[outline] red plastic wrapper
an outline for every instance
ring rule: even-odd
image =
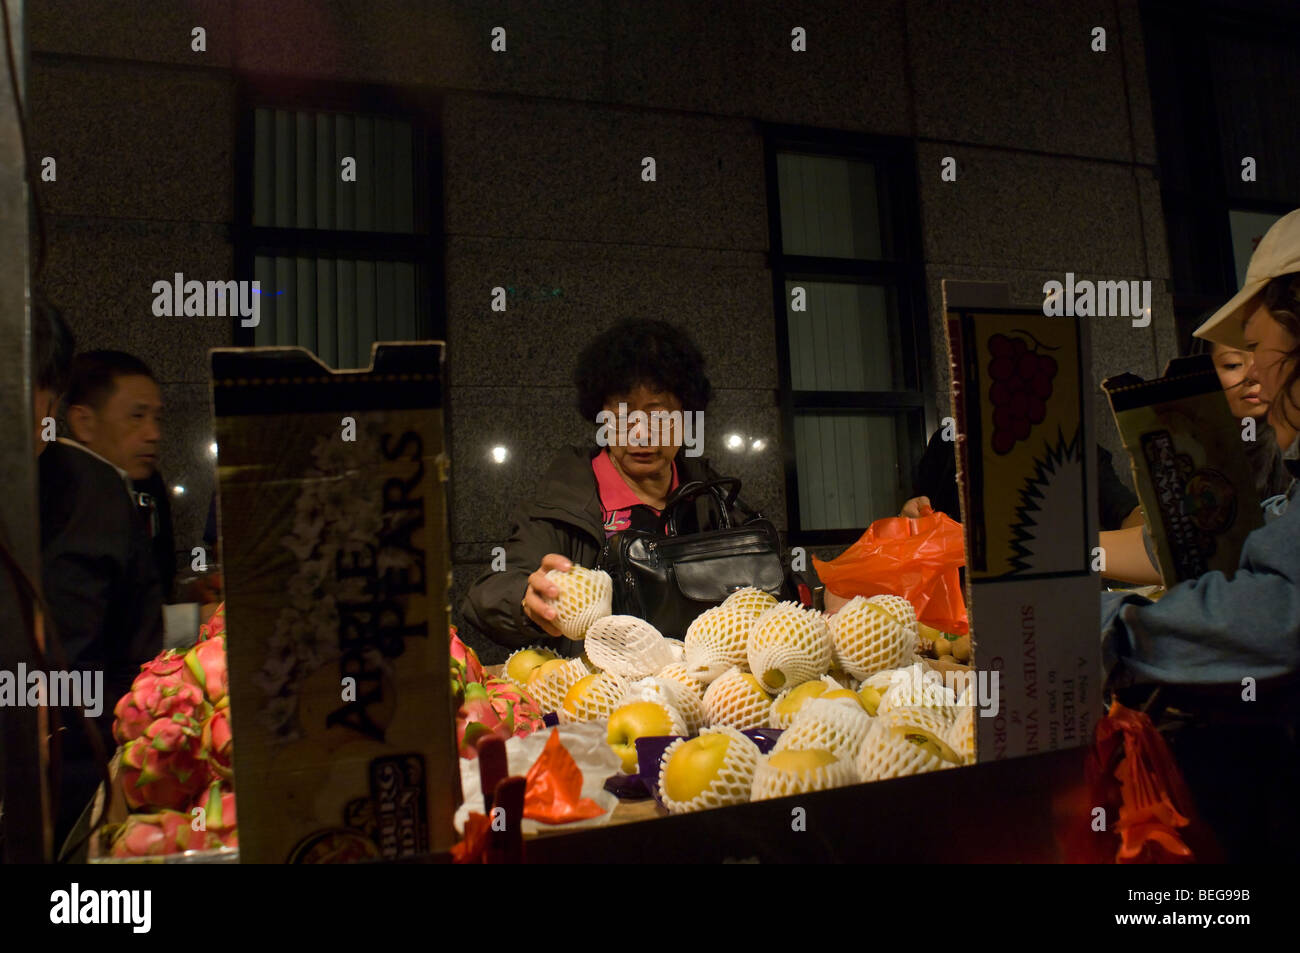
[[[544,823],[561,823],[598,816],[605,811],[595,801],[581,796],[583,777],[581,770],[560,740],[558,729],[553,729],[542,753],[529,770],[524,805],[524,817]]]
[[[947,633],[961,635],[969,634],[969,623],[958,570],[965,564],[964,536],[961,525],[943,513],[927,509],[920,518],[890,517],[875,521],[860,538],[841,555],[826,563],[814,557],[814,569],[829,591],[842,598],[890,594],[907,598],[913,605],[921,622]]]
[[[1095,743],[1089,763],[1089,779],[1095,802],[1113,813],[1118,806],[1118,819],[1109,827],[1119,839],[1112,859],[1118,863],[1191,863],[1196,859],[1186,841],[1193,832],[1194,806],[1179,770],[1166,743],[1147,715],[1114,702],[1105,718],[1097,725]]]

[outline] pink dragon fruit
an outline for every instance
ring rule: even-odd
[[[459,638],[455,626],[450,626],[450,659],[453,695],[463,692],[468,684],[483,681],[485,674],[482,665],[473,649],[463,643]]]
[[[199,631],[198,641],[202,642],[210,639],[225,635],[226,627],[225,604],[224,600],[218,607],[208,622],[201,625]]]
[[[202,725],[202,753],[213,773],[223,780],[233,778],[233,737],[229,717],[229,698],[227,697],[214,709],[210,717]]]
[[[486,693],[494,708],[500,715],[509,733],[519,737],[523,737],[543,727],[542,714],[537,704],[528,694],[506,679],[490,677],[485,684]]]
[[[189,715],[177,713],[169,717],[157,719],[150,724],[143,734],[128,743],[122,750],[120,775],[125,798],[131,809],[152,808],[180,810],[188,806],[194,797],[208,785],[211,775],[203,756],[201,724]]]
[[[194,831],[191,816],[177,811],[165,810],[150,814],[131,814],[114,834],[109,854],[114,857],[138,857],[163,855],[192,850],[210,849],[223,846],[223,839],[210,828],[206,831]]]
[[[202,691],[186,680],[185,655],[172,650],[167,650],[142,666],[129,691],[118,702],[114,709],[115,719],[112,732],[119,743],[124,744],[140,736],[154,720],[178,713],[203,719],[206,704]]]
[[[228,694],[228,678],[224,635],[197,643],[184,657],[184,679],[202,690],[209,703],[216,705]]]
[[[541,715],[536,704],[528,695],[506,680],[488,676],[483,683],[469,683],[465,688],[465,700],[457,714],[457,731],[458,749],[461,757],[472,759],[477,757],[477,744],[486,734],[494,734],[504,739],[514,736],[523,737],[542,727]]]
[[[207,832],[217,837],[222,846],[237,846],[237,823],[235,794],[230,785],[219,780],[214,780],[195,802],[193,806],[203,808]]]

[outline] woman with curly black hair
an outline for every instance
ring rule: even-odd
[[[566,655],[579,655],[582,643],[565,640],[554,623],[555,610],[547,604],[559,591],[544,575],[551,569],[567,570],[572,564],[594,567],[606,537],[625,529],[659,529],[661,510],[680,484],[718,478],[698,452],[702,429],[694,426],[712,397],[703,357],[686,332],[660,320],[627,320],[594,338],[579,356],[574,373],[578,412],[595,427],[595,446],[566,448],[556,455],[534,499],[515,513],[506,547],[506,571],[487,571],[469,590],[460,608],[467,621],[505,648],[545,643]]]

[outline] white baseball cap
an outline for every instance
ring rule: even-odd
[[[1285,275],[1300,272],[1300,209],[1296,209],[1281,218],[1272,225],[1261,240],[1250,260],[1244,284],[1240,291],[1194,332],[1196,336],[1234,348],[1244,348],[1246,344],[1242,334],[1243,321],[1259,306],[1259,297],[1270,280]]]

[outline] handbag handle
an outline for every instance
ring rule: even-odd
[[[665,534],[670,537],[677,535],[677,516],[683,506],[693,504],[698,497],[707,493],[714,501],[718,507],[720,528],[725,529],[731,528],[729,508],[735,504],[740,488],[739,478],[719,478],[708,481],[692,481],[680,486],[665,504]]]

